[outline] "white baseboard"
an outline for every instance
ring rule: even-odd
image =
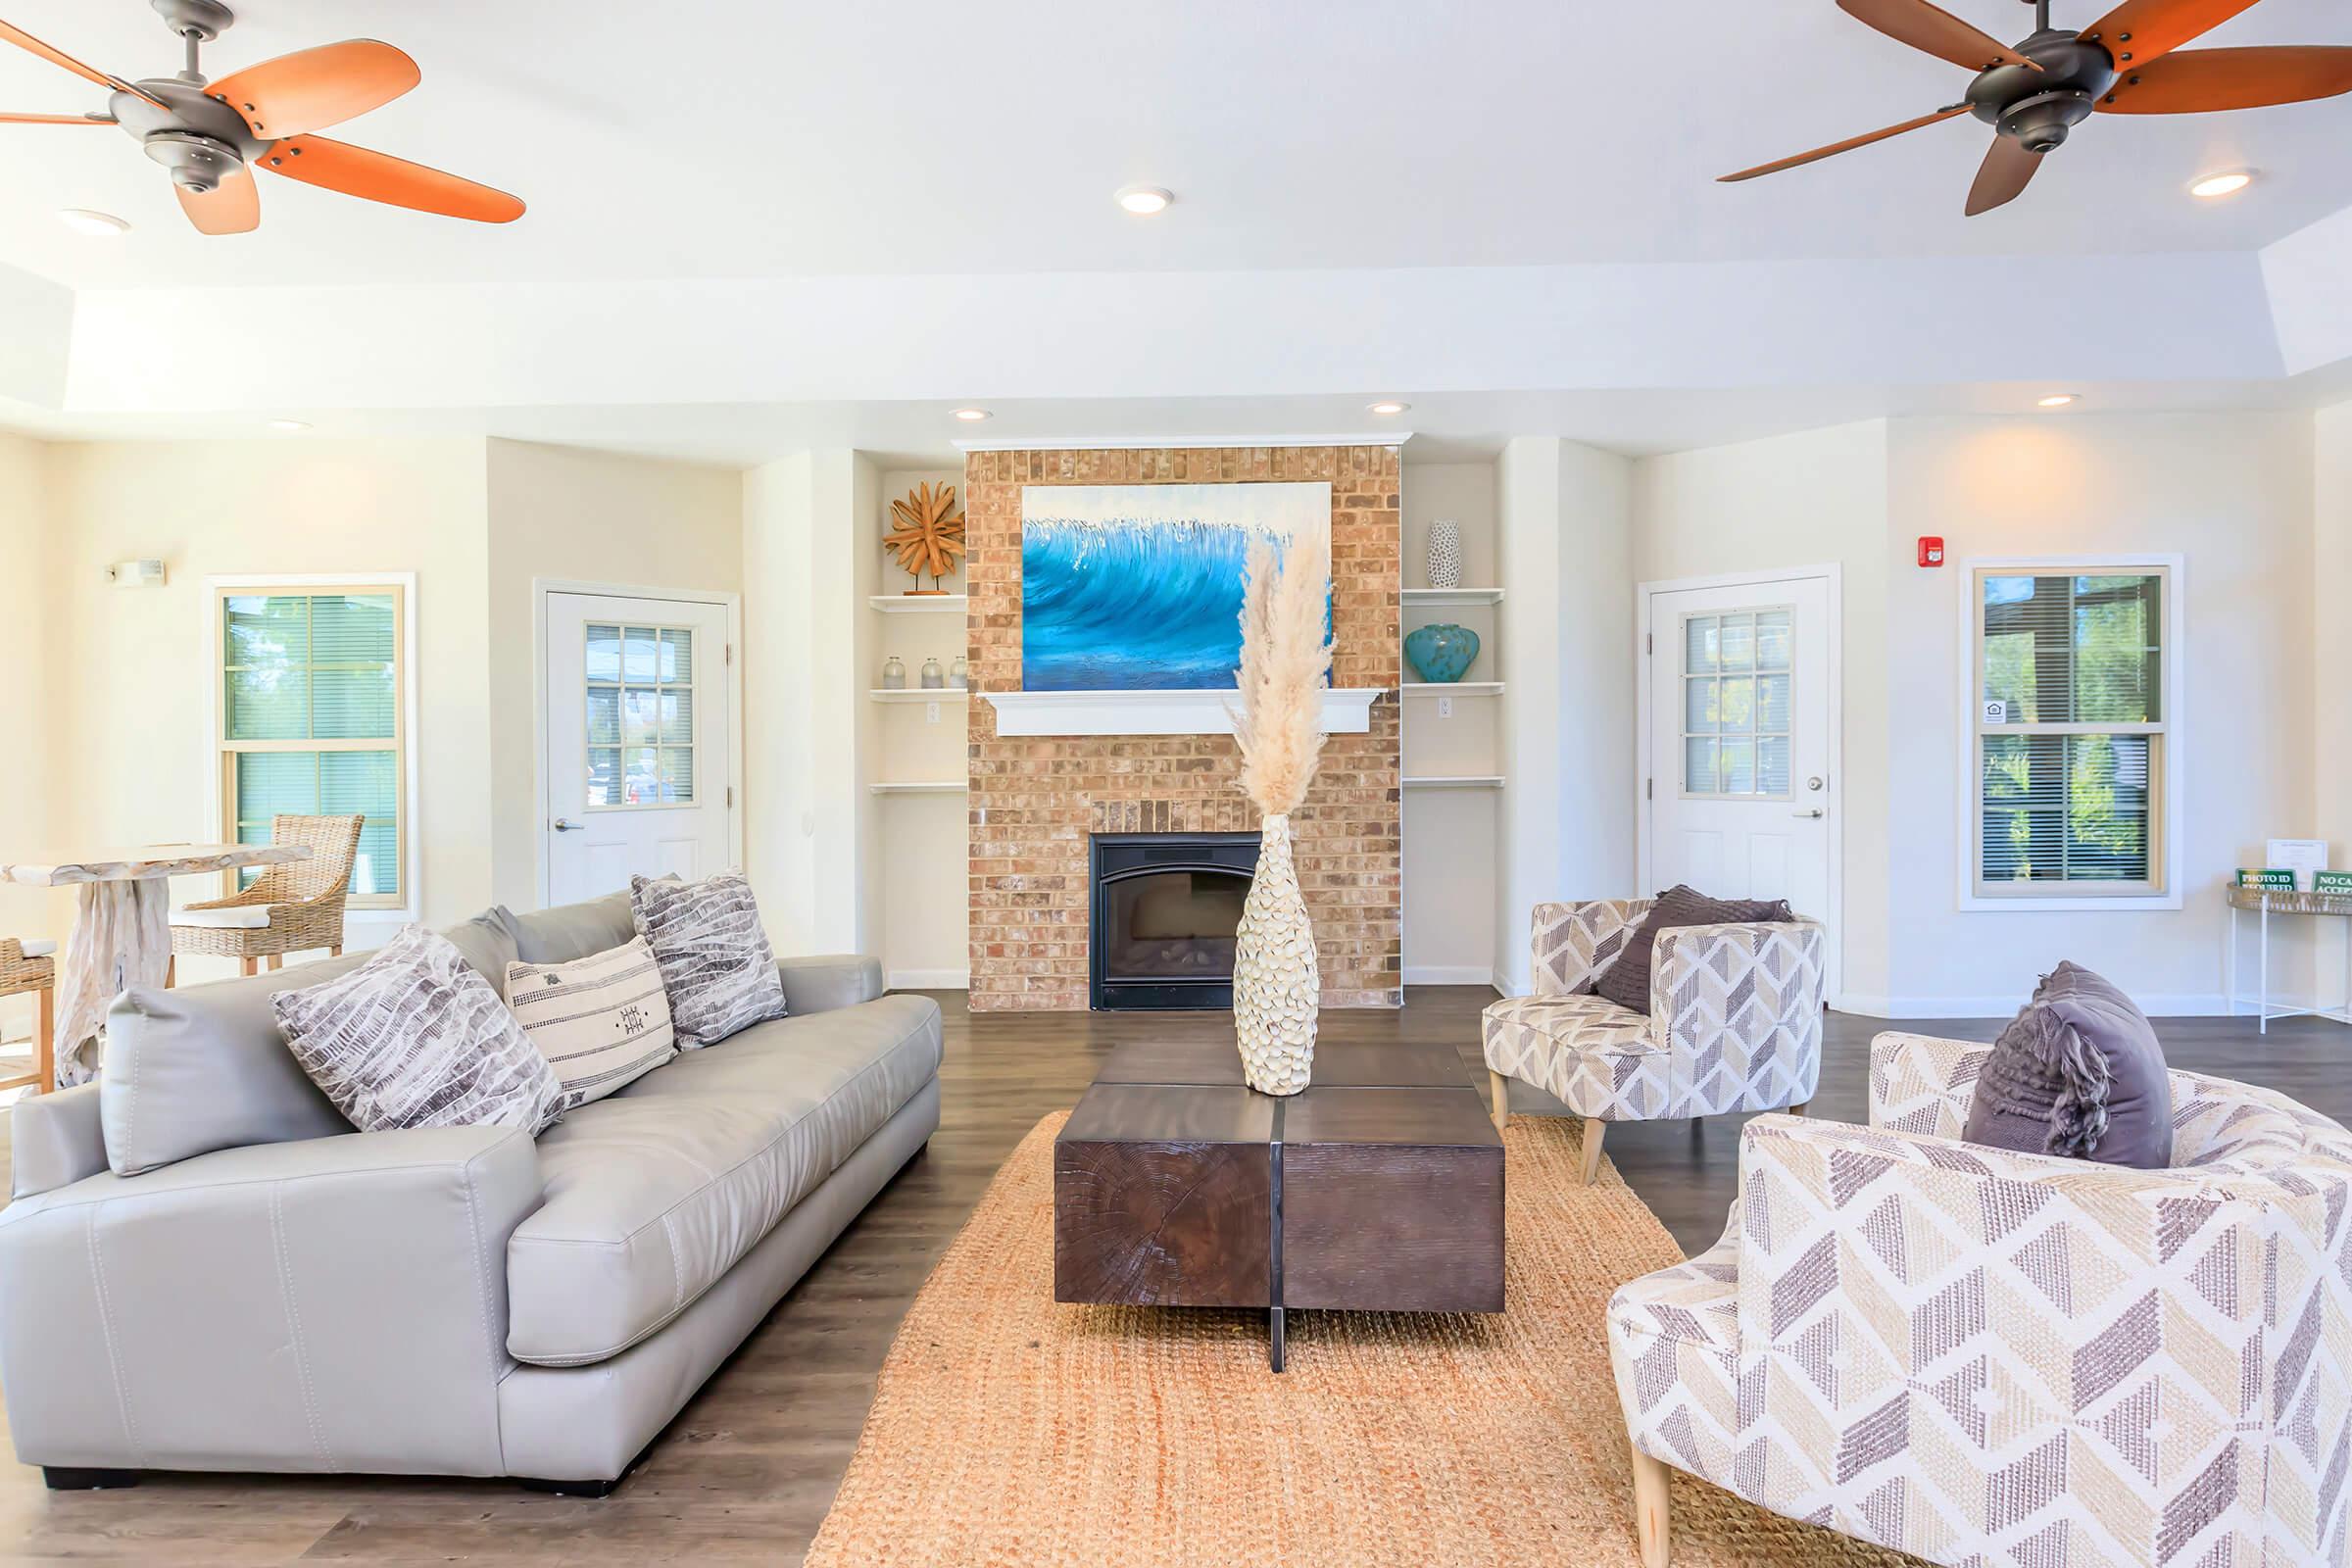
[[[1827,1006],[1836,1011],[1892,1020],[2007,1018],[2027,1001],[2026,996],[1888,997],[1846,992],[1829,999]],[[2228,1016],[2230,1010],[2226,998],[2218,993],[2188,993],[2180,994],[2135,994],[2133,1000],[2149,1017]],[[2308,1006],[2306,998],[2274,997],[2275,1006]],[[2251,1002],[2240,1003],[2244,1016],[2254,1016]]]
[[[902,969],[885,971],[886,989],[907,991],[947,991],[969,990],[969,969]]]
[[[1402,971],[1402,983],[1407,986],[1426,985],[1466,986],[1471,985],[1492,985],[1495,978],[1494,971],[1486,966],[1461,965],[1457,966],[1405,966]]]

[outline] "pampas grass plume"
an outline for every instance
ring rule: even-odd
[[[1318,539],[1295,539],[1279,561],[1270,543],[1261,537],[1250,545],[1241,624],[1240,704],[1233,719],[1243,760],[1241,782],[1246,794],[1265,815],[1287,814],[1303,803],[1325,740],[1321,724],[1321,694],[1332,663],[1334,646],[1325,634],[1330,569],[1328,543]]]

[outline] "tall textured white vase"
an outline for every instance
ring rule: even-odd
[[[1451,590],[1460,588],[1463,563],[1463,537],[1459,521],[1439,518],[1432,523],[1428,537],[1427,560],[1429,586],[1434,589]]]
[[[1264,817],[1258,863],[1237,931],[1234,987],[1235,1021],[1247,1084],[1259,1092],[1281,1096],[1298,1094],[1308,1086],[1317,1028],[1320,985],[1313,934],[1296,873],[1290,823],[1286,814]]]

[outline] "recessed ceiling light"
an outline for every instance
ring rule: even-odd
[[[2036,406],[2045,409],[2053,409],[2062,408],[2073,404],[2079,400],[2079,394],[2069,393],[2055,393],[2038,398]]]
[[[1393,400],[1376,402],[1368,406],[1368,412],[1380,416],[1396,416],[1408,411],[1411,406],[1406,403]]]
[[[2200,198],[2212,199],[2229,196],[2244,189],[2252,182],[2254,175],[2250,171],[2233,171],[2209,175],[2192,182],[2189,188],[2191,194]]]
[[[269,419],[266,423],[270,430],[285,433],[297,433],[309,431],[312,427],[309,422],[298,419],[281,417]]]
[[[968,422],[977,422],[993,417],[991,411],[975,407],[966,407],[954,410],[954,418]]]
[[[92,210],[76,209],[63,209],[56,215],[64,224],[77,233],[91,236],[108,237],[120,235],[127,231],[131,225],[125,220],[114,215]]]
[[[1141,216],[1155,215],[1165,210],[1173,201],[1172,193],[1164,188],[1143,185],[1129,185],[1115,192],[1115,199],[1120,207],[1130,214]]]

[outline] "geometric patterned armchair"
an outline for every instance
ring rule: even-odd
[[[2085,1568],[2110,1565],[2243,1568],[2347,1562],[2352,1544],[2352,1133],[2278,1094],[2198,1074],[2172,1072],[2176,1164],[2151,1171],[1992,1150],[1957,1139],[1987,1046],[1886,1033],[1873,1047],[1870,1128],[1764,1116],[1743,1129],[1737,1200],[1723,1239],[1706,1253],[1620,1288],[1606,1314],[1612,1361],[1634,1451],[1638,1534],[1650,1568],[1667,1563],[1666,1466],[1682,1470],[1778,1512],[1938,1563],[1986,1568]]]
[[[1671,928],[1656,936],[1647,1016],[1590,993],[1590,985],[1616,960],[1655,901],[1637,899],[1539,905],[1533,919],[1533,995],[1496,1001],[1482,1014],[1495,1126],[1507,1122],[1507,1082],[1513,1078],[1543,1088],[1583,1119],[1584,1178],[1589,1186],[1596,1170],[1608,1122],[1687,1118],[1731,1112],[1804,1108],[1818,1080],[1825,932],[1817,922],[1739,923]]]

